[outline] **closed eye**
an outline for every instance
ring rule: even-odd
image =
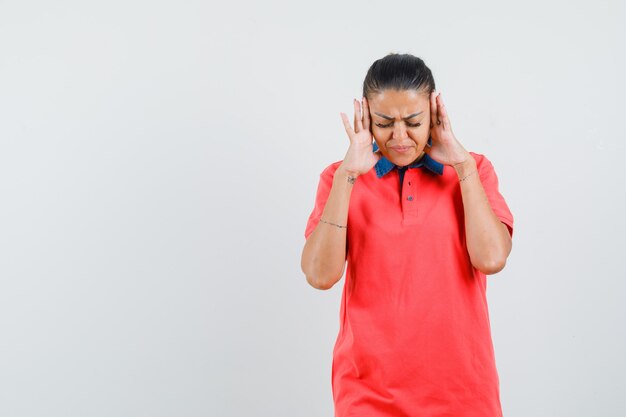
[[[379,123],[375,123],[377,127],[385,128],[390,126],[394,124],[392,123],[391,123],[384,125]],[[407,123],[407,126],[412,127],[417,127],[421,126],[421,123],[414,123],[416,124]]]

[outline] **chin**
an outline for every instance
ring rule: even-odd
[[[405,166],[411,164],[421,153],[421,151],[408,152],[405,154],[401,154],[391,151],[392,154],[395,153],[392,157],[388,158],[393,164],[400,166]]]

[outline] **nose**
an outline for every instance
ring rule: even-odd
[[[394,123],[393,136],[394,139],[402,139],[406,138],[407,134],[406,128],[403,123],[396,123],[398,122]]]

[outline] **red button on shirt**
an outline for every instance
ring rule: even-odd
[[[408,169],[400,192],[398,170],[394,169],[379,178],[373,169],[357,178],[351,194],[347,226],[347,266],[340,307],[340,328],[333,351],[332,388],[336,417],[417,416],[502,417],[498,374],[496,369],[486,296],[486,276],[472,266],[465,241],[464,214],[459,178],[454,169],[446,165],[442,176],[422,169]],[[498,180],[492,164],[484,155],[470,152],[476,161],[480,179],[495,215],[508,226],[511,237],[513,233],[513,216],[498,189]],[[305,231],[306,239],[318,224],[330,191],[334,173],[342,161],[336,161],[321,172],[314,208],[309,217]]]

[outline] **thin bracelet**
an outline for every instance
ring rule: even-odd
[[[320,221],[324,223],[330,224],[336,226],[340,228],[347,228],[347,226],[344,226],[329,222],[325,221],[320,218]]]
[[[459,180],[462,181],[463,181],[470,176],[478,172],[476,169],[475,171],[474,171],[471,173],[467,175],[461,179]]]

